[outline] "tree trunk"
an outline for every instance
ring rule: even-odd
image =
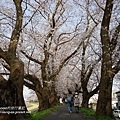
[[[99,96],[97,105],[96,114],[98,115],[102,115],[107,116],[112,118],[113,117],[112,108],[111,100],[112,88],[113,81],[112,72],[112,52],[110,43],[111,43],[110,41],[109,28],[112,11],[113,5],[113,0],[106,0],[106,4],[104,12],[104,14],[101,26],[101,32],[100,36],[101,35],[102,51],[102,63],[101,72],[100,87]]]
[[[14,114],[0,114],[0,118],[1,118],[0,120],[24,120],[26,115],[27,115],[27,109],[24,101],[23,94],[23,83],[24,77],[23,79],[24,75],[24,66],[23,62],[22,62],[15,58],[16,59],[11,60],[10,65],[10,74],[8,82],[7,80],[5,85],[5,82],[3,86],[1,89],[2,95],[1,94],[2,100],[2,106],[4,107],[8,107],[13,110],[10,110],[8,109],[3,112],[11,112],[9,111],[13,112]],[[17,111],[18,113],[19,114],[15,114]]]
[[[16,94],[16,105],[23,106],[25,106],[25,103],[23,97],[23,91],[24,77],[24,66],[23,62],[19,60],[14,58],[15,59],[11,61],[10,68],[10,75],[9,82],[10,80],[13,84],[15,88],[17,96]],[[26,107],[25,108],[26,110]]]
[[[113,0],[106,0],[106,5],[103,18],[102,22],[101,35],[102,51],[102,62],[101,73],[100,88],[98,101],[97,106],[96,114],[98,115],[102,115],[107,116],[112,118],[113,117],[112,110],[111,98],[112,88],[113,81],[112,72],[112,54],[110,42],[109,31],[110,20],[112,12],[113,4]]]
[[[55,90],[55,86],[48,82],[44,82],[44,87],[42,87],[40,82],[39,78],[38,78],[35,76],[28,74],[27,74],[24,76],[25,78],[26,79],[33,83],[34,84],[29,84],[28,82],[24,81],[24,85],[30,89],[33,89],[31,90],[35,91],[36,94],[38,98],[39,103],[38,110],[39,111],[43,110],[44,109],[48,108],[54,105],[56,105],[57,101],[58,103],[57,95]]]
[[[107,44],[104,44],[103,50],[103,54],[102,56],[103,60],[102,61],[101,73],[100,88],[98,101],[96,114],[97,113],[99,115],[104,115],[110,117],[112,117],[112,106],[111,99],[113,79],[112,74],[112,58],[111,54],[112,55],[111,51],[108,50],[110,49],[109,46],[111,45]]]
[[[38,107],[38,111],[44,110],[43,109],[43,100],[41,95],[39,91],[35,91],[38,99],[39,104]]]
[[[109,49],[109,44],[107,44],[107,41],[105,45],[104,43],[103,52],[102,58],[103,58],[102,62],[101,73],[100,88],[98,101],[97,106],[96,114],[99,115],[104,115],[110,117],[112,117],[113,116],[112,111],[112,102],[111,104],[112,100],[111,102],[112,98],[111,99],[113,79],[112,75],[113,77],[112,73],[113,75],[112,70],[112,56],[111,56],[112,54],[110,50]]]
[[[43,104],[43,109],[50,108],[50,100],[49,100],[50,98],[50,94],[47,87],[44,87],[43,90],[42,94]]]
[[[8,50],[4,51],[0,48],[0,58],[1,58],[6,61],[10,68],[10,73],[8,81],[1,83],[0,84],[3,84],[3,87],[1,88],[1,92],[3,92],[2,97],[3,106],[7,107],[5,108],[7,109],[2,111],[5,112],[14,112],[10,114],[0,114],[1,119],[0,120],[24,120],[27,113],[26,113],[27,111],[23,97],[23,91],[24,73],[24,65],[22,61],[16,56],[16,52],[17,46],[19,42],[20,33],[22,29],[23,12],[22,11],[22,0],[13,0],[15,6],[16,12],[16,16],[15,25],[13,26],[13,30],[11,36],[8,48]]]
[[[89,91],[83,90],[83,98],[82,103],[82,107],[88,108],[89,97],[88,96],[88,92]]]
[[[88,108],[88,106],[89,98],[84,98],[82,102],[82,107]]]
[[[58,99],[57,94],[55,90],[55,87],[53,85],[50,92],[50,106],[53,106],[57,104],[58,103]]]
[[[106,73],[110,72],[108,70],[110,69],[107,70],[107,68],[103,68],[105,69],[103,70],[102,69],[102,74],[101,78],[100,87],[99,95],[97,107],[96,114],[101,115],[108,116],[109,117],[113,117],[112,110],[112,102],[111,104],[112,100],[111,98],[112,88],[113,78],[112,78],[107,74],[105,74],[106,72],[104,70],[105,70],[108,72]]]

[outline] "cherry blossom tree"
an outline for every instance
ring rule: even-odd
[[[24,102],[23,95],[24,74],[24,64],[18,57],[16,53],[17,47],[19,42],[20,34],[22,31],[23,14],[22,7],[22,0],[14,0],[8,4],[12,7],[13,7],[14,12],[13,16],[11,16],[8,14],[12,9],[13,8],[7,7],[7,4],[6,2],[4,6],[8,8],[1,7],[3,11],[1,11],[1,32],[4,34],[2,34],[0,39],[1,39],[3,43],[5,41],[7,44],[3,47],[2,45],[0,48],[0,59],[6,63],[9,67],[9,77],[5,78],[4,78],[2,74],[0,74],[0,95],[1,97],[0,102],[2,103],[2,107],[4,107],[8,108],[13,109],[13,112],[17,111],[15,110],[16,108],[18,112],[26,112],[27,110]],[[24,119],[26,114],[18,113],[20,114],[7,114],[7,110],[2,112],[6,112],[6,114],[4,114],[0,113],[0,119],[14,119],[19,120]],[[4,29],[4,26],[10,26],[9,29]],[[4,33],[8,31],[12,31],[8,33]],[[22,108],[20,111],[18,107],[20,107]],[[5,8],[5,11],[8,10],[9,12],[5,12],[4,11]],[[6,37],[7,35],[11,37]],[[9,109],[8,110],[8,112],[10,112]],[[13,5],[14,3],[14,7]],[[8,18],[8,22],[7,20]]]
[[[100,32],[102,48],[102,61],[101,72],[100,87],[99,96],[98,100],[97,109],[96,111],[97,115],[104,115],[109,117],[113,117],[112,114],[111,97],[113,81],[114,76],[119,72],[120,68],[120,59],[117,59],[116,64],[115,61],[113,63],[114,55],[114,51],[118,50],[117,47],[117,46],[119,39],[120,25],[120,21],[113,21],[116,22],[115,27],[114,25],[114,30],[113,34],[110,34],[112,24],[112,20],[113,18],[112,13],[114,14],[114,7],[119,7],[117,6],[118,2],[119,1],[107,0],[106,0],[105,7],[104,5],[103,12],[103,16],[101,26],[101,32]],[[116,11],[117,9],[115,8],[115,9]],[[104,112],[103,110],[104,108]]]

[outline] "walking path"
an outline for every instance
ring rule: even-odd
[[[34,103],[30,104],[30,105],[31,106],[27,107],[28,111],[31,111],[37,108],[38,108],[38,104],[32,104]]]
[[[44,120],[97,120],[95,118],[91,117],[89,118],[86,116],[80,111],[79,113],[75,113],[75,111],[73,107],[73,112],[71,113],[69,113],[67,109],[67,105],[61,105],[59,109],[55,111],[54,111],[49,115],[44,118]]]

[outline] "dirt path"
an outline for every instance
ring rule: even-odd
[[[33,103],[29,105],[31,106],[27,108],[29,112],[30,111],[31,111],[37,108],[38,108],[38,104],[33,104]]]
[[[44,120],[96,120],[96,119],[92,117],[88,118],[87,116],[85,116],[80,110],[79,113],[75,113],[75,111],[73,107],[73,112],[71,113],[69,113],[67,109],[67,105],[61,105],[59,109],[56,111],[54,111],[49,115],[44,118]]]

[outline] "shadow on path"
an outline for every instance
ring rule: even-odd
[[[75,110],[73,106],[73,112],[72,113],[68,113],[67,106],[68,105],[61,105],[59,109],[55,111],[54,111],[49,115],[44,118],[44,120],[97,120],[93,118],[89,118],[82,113],[81,114],[81,110],[79,113],[75,113]]]

